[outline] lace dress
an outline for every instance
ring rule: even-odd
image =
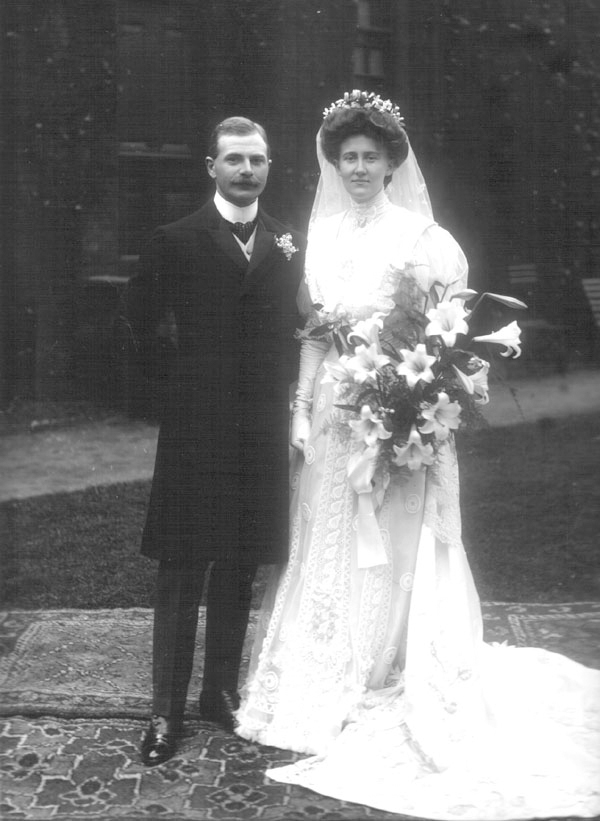
[[[311,434],[303,455],[292,456],[290,560],[269,586],[261,612],[248,680],[238,716],[238,735],[260,743],[316,755],[289,766],[268,771],[269,777],[341,799],[426,818],[500,819],[600,813],[600,800],[596,785],[600,780],[600,673],[546,651],[484,645],[479,602],[461,540],[457,461],[451,440],[439,453],[435,466],[414,474],[408,482],[395,479],[373,493],[376,520],[386,553],[385,563],[365,568],[357,561],[358,499],[347,478],[347,461],[358,445],[331,426],[336,400],[334,384],[322,380],[326,372],[321,363],[314,382]],[[384,196],[368,208],[326,219],[312,230],[307,257],[307,282],[311,301],[354,322],[392,308],[409,272],[426,293],[434,281],[455,291],[464,288],[467,268],[463,253],[447,232],[424,218],[390,204]],[[324,361],[335,362],[338,352],[333,344],[323,349]]]

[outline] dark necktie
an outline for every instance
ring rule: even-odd
[[[256,219],[245,223],[240,222],[228,223],[232,231],[240,240],[244,245],[248,242],[254,230],[256,223]]]

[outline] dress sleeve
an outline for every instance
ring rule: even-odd
[[[440,283],[443,289],[438,289],[439,295],[445,289],[444,298],[448,299],[454,294],[464,289],[467,285],[468,265],[465,255],[459,245],[449,232],[435,223],[429,227],[422,233],[414,247],[412,261],[415,267],[415,275],[419,285],[427,294],[435,282]]]
[[[313,305],[307,281],[305,274],[301,280],[297,293],[296,302],[299,313],[305,323],[317,313]]]

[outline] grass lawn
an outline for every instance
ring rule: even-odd
[[[461,496],[464,541],[481,598],[485,600],[546,602],[600,600],[600,416],[594,415],[558,420],[545,419],[534,425],[491,429],[460,436]]]
[[[459,435],[464,540],[482,600],[551,602],[600,599],[600,417],[584,416],[560,421],[545,420],[535,425],[479,430]],[[0,590],[3,608],[97,608],[151,606],[155,563],[139,556],[138,549],[150,482],[136,482],[0,504],[3,576]]]

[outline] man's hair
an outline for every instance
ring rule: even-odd
[[[218,140],[223,135],[247,136],[253,134],[258,133],[265,143],[267,148],[267,156],[270,156],[270,148],[268,138],[264,127],[258,123],[244,117],[235,116],[227,118],[219,123],[214,129],[211,135],[208,150],[208,155],[214,159],[218,153]]]

